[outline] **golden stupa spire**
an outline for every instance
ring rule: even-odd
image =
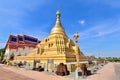
[[[53,28],[52,29],[50,34],[61,34],[66,35],[63,27],[62,26],[61,22],[60,21],[60,17],[61,15],[59,9],[56,13],[56,22]]]
[[[56,13],[56,19],[57,17],[56,22],[56,23],[60,23],[60,13],[59,9]]]

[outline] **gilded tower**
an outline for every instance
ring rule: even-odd
[[[40,60],[41,63],[47,63],[48,61],[48,60],[52,59],[54,63],[58,63],[63,62],[63,63],[76,62],[76,51],[78,51],[80,58],[80,60],[86,60],[86,58],[82,52],[81,52],[79,48],[77,48],[79,50],[76,50],[76,48],[74,41],[72,40],[67,36],[63,27],[60,20],[61,15],[60,11],[57,11],[56,14],[56,22],[52,29],[51,30],[50,34],[47,36],[49,37],[47,37],[42,40],[41,41],[36,47],[33,51],[30,52],[28,56],[24,57],[25,56],[21,57],[18,57],[17,60],[32,60],[36,59]]]

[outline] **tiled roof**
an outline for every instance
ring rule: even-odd
[[[9,45],[9,48],[14,49],[19,49],[17,48],[22,47],[23,48],[27,46],[28,47],[36,47],[36,46],[40,41],[36,38],[29,36],[25,35],[21,36],[22,35],[13,36],[15,35],[10,35],[8,39],[7,43],[5,47],[5,50]]]

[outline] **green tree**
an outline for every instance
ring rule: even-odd
[[[92,55],[89,57],[93,60],[97,58],[93,55]]]
[[[120,58],[116,57],[107,57],[106,60],[112,62],[119,62],[120,60]]]
[[[5,51],[2,47],[0,50],[0,61],[2,61],[4,57]]]

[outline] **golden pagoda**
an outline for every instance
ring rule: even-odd
[[[76,51],[78,52],[80,57],[79,57],[81,62],[81,60],[86,60],[86,56],[84,56],[84,55],[80,50],[79,48],[76,48],[74,41],[69,38],[66,34],[64,29],[60,21],[60,15],[61,17],[60,11],[57,11],[56,14],[56,22],[53,28],[52,28],[50,33],[48,37],[47,37],[42,40],[41,41],[36,47],[36,48],[29,53],[29,55],[25,56],[21,56],[17,57],[15,61],[24,61],[24,60],[28,62],[31,62],[31,65],[34,60],[35,60],[39,61],[38,65],[40,65],[46,69],[49,70],[47,69],[51,70],[51,66],[54,67],[58,65],[58,64],[62,62],[63,63],[68,65],[66,66],[70,68],[68,68],[71,72],[72,70],[72,68],[70,67],[75,67],[74,61],[75,63],[76,61]],[[72,63],[74,66],[70,66]]]

